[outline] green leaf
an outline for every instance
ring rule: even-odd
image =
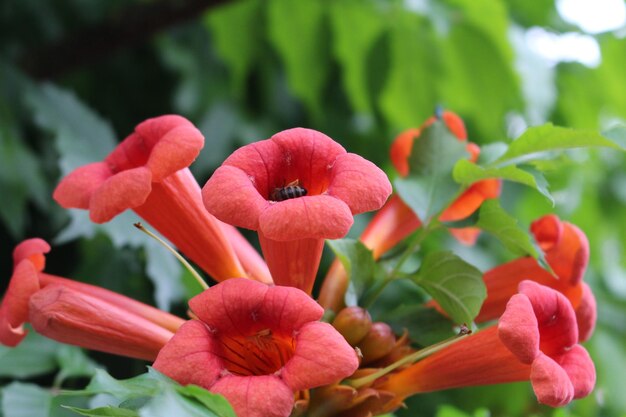
[[[386,119],[393,125],[403,128],[416,126],[431,115],[438,98],[436,85],[433,81],[441,72],[435,34],[430,20],[393,3],[394,7],[389,18],[393,23],[390,27],[389,39],[391,51],[389,72],[386,83],[381,94],[379,104]]]
[[[601,133],[603,136],[619,144],[622,148],[626,148],[626,125],[617,125]]]
[[[476,226],[487,232],[498,238],[514,255],[523,256],[529,255],[537,259],[538,254],[531,241],[529,234],[519,226],[517,220],[504,211],[496,199],[491,199],[484,202],[481,207],[479,213],[479,220]]]
[[[124,380],[117,380],[111,376],[104,370],[98,369],[95,375],[84,390],[67,392],[67,394],[82,395],[109,394],[121,401],[125,401],[129,399],[156,395],[160,390],[162,383],[149,374],[143,374],[136,377]]]
[[[2,389],[2,414],[6,417],[49,417],[51,412],[52,398],[51,392],[33,384],[27,384],[14,382]]]
[[[102,416],[111,417],[139,417],[139,415],[136,411],[128,409],[109,406],[105,407],[101,407],[93,409],[87,409],[75,407],[65,406],[64,407],[78,414],[90,417],[98,417]]]
[[[224,5],[206,14],[205,22],[211,31],[215,48],[218,54],[228,65],[231,69],[234,90],[239,94],[244,94],[246,77],[251,68],[262,50],[262,19],[258,19],[262,11],[260,0],[246,0]]]
[[[552,157],[546,152],[555,151],[561,151],[567,149],[583,147],[606,147],[615,149],[624,150],[620,145],[604,137],[600,133],[584,130],[578,130],[555,126],[549,123],[544,125],[527,129],[520,137],[511,143],[507,151],[492,164],[495,166],[502,166],[509,165],[536,159],[543,159],[547,157]]]
[[[296,2],[289,0],[271,0],[267,2],[268,12],[268,24],[270,41],[279,53],[286,67],[288,83],[293,91],[309,108],[315,116],[320,116],[322,112],[321,95],[329,76],[330,60],[324,24],[324,20],[326,9],[323,2],[315,0],[300,0]]]
[[[462,115],[476,127],[474,130],[485,138],[503,136],[505,132],[505,115],[513,109],[522,109],[522,101],[518,77],[513,65],[513,51],[508,39],[509,22],[504,3],[485,0],[448,0],[443,2],[449,31],[438,45],[438,53],[442,59],[442,72],[445,76],[438,76],[440,94],[439,98],[450,108]]]
[[[55,380],[57,386],[60,386],[62,381],[68,378],[77,377],[92,377],[95,373],[98,365],[86,355],[83,350],[75,346],[60,344],[59,345],[56,355],[60,370]]]
[[[333,33],[333,51],[343,70],[342,82],[353,107],[357,112],[368,113],[372,112],[371,98],[368,91],[368,72],[367,59],[375,41],[382,35],[385,25],[381,9],[374,1],[346,0],[330,3],[330,14]]]
[[[53,133],[55,137],[55,144],[61,157],[59,165],[64,176],[76,168],[89,163],[102,160],[116,146],[116,136],[110,125],[77,99],[75,95],[50,84],[43,84],[40,88],[30,90],[26,98],[35,113],[35,120],[38,126]]]
[[[451,252],[447,251],[432,252],[426,256],[418,272],[413,278],[415,282],[427,291],[456,323],[471,323],[478,313],[486,296],[486,289],[482,277],[482,273],[476,268]]]
[[[229,402],[222,396],[217,394],[214,394],[201,387],[193,385],[186,385],[188,386],[178,388],[177,391],[181,394],[188,397],[193,398],[202,404],[217,415],[221,417],[237,417]]]
[[[347,239],[329,240],[326,241],[342,264],[346,272],[348,278],[354,287],[356,293],[357,299],[361,299],[364,293],[372,286],[377,268],[376,262],[374,260],[371,250],[358,240],[346,238]]]
[[[16,348],[11,348],[0,345],[0,377],[19,378],[27,378],[48,373],[57,368],[57,351],[61,345],[53,341],[42,336],[31,330],[23,341]]]
[[[458,161],[454,167],[453,172],[454,180],[460,184],[468,186],[475,182],[486,179],[493,178],[497,178],[522,184],[530,187],[538,191],[554,204],[554,199],[550,193],[545,182],[538,182],[537,179],[542,179],[541,174],[537,172],[533,173],[529,172],[512,165],[505,166],[500,168],[492,167],[483,167],[463,159]]]
[[[173,387],[166,387],[147,404],[139,410],[140,417],[170,417],[174,416],[197,417],[219,417],[219,415],[206,408],[201,404],[178,394]]]
[[[427,220],[433,215],[442,211],[458,193],[460,188],[452,176],[453,167],[459,159],[468,157],[465,145],[453,136],[443,122],[437,121],[423,130],[419,138],[415,140],[409,160],[410,172],[408,177],[396,179],[394,183],[397,192],[405,203],[415,212],[420,219]]]

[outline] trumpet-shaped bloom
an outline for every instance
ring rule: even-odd
[[[589,258],[589,245],[585,234],[575,225],[562,221],[555,215],[546,215],[532,223],[531,230],[539,246],[543,251],[547,262],[554,271],[554,275],[542,268],[535,259],[528,257],[519,258],[487,271],[483,276],[488,295],[476,320],[480,322],[495,319],[501,315],[509,298],[514,295],[520,282],[527,279],[555,289],[565,295],[575,309],[578,320],[580,341],[585,341],[590,337],[595,326],[596,316],[596,301],[590,289],[582,280]]]
[[[332,326],[318,321],[324,310],[305,293],[295,288],[283,287],[271,287],[250,280],[234,279],[217,284],[189,301],[190,308],[198,318],[183,325],[172,339],[160,352],[154,364],[155,368],[182,384],[195,384],[225,396],[240,417],[286,417],[291,413],[294,403],[294,392],[335,382],[352,374],[358,368],[358,360],[355,352]]]
[[[395,193],[375,215],[362,234],[360,239],[373,253],[374,258],[377,259],[422,226],[422,222],[409,206]],[[441,221],[457,221],[468,217],[477,210],[486,199],[496,198],[500,195],[501,184],[499,180],[489,179],[475,182],[453,202],[440,216]],[[343,307],[343,298],[348,285],[348,279],[342,265],[336,260],[331,266],[324,281],[319,300],[322,306],[337,311]],[[401,176],[407,176],[409,172],[409,160],[414,141],[419,139],[423,129],[435,122],[437,118],[433,115],[419,129],[410,129],[400,134],[393,143],[390,152],[392,163]],[[462,143],[468,139],[462,119],[452,112],[444,111],[441,117],[448,128]],[[477,228],[450,229],[451,233],[462,242],[473,245],[479,233]],[[479,156],[480,148],[472,143],[468,143],[466,148],[470,155],[470,160],[474,162]]]
[[[44,273],[45,261],[45,253],[50,252],[50,247],[44,240],[36,238],[25,240],[16,247],[13,255],[15,267],[8,288],[0,306],[0,343],[9,346],[16,346],[27,334],[22,325],[29,321],[41,324],[48,320],[33,311],[32,297],[41,301],[36,304],[36,311],[41,312],[41,302],[45,299],[48,306],[45,311],[58,317],[76,314],[81,321],[81,313],[76,307],[71,311],[57,306],[64,305],[51,303],[54,297],[41,295],[40,291],[46,294],[57,293],[65,295],[71,293],[72,300],[90,300],[84,304],[85,314],[90,310],[89,305],[100,303],[100,307],[111,305],[111,309],[103,309],[91,318],[97,319],[98,314],[103,321],[107,311],[114,310],[117,318],[109,321],[111,327],[125,322],[119,318],[119,313],[124,312],[126,322],[143,323],[150,329],[163,329],[156,332],[162,336],[169,334],[169,338],[181,326],[184,320],[160,310],[103,288]],[[97,337],[86,328],[84,338]],[[47,287],[63,288],[63,291],[47,291]],[[135,326],[137,332],[141,332],[140,326]],[[60,341],[61,336],[57,337],[49,336]],[[81,301],[76,301],[74,305],[80,305]],[[115,349],[113,341],[110,349]],[[82,343],[82,347],[92,347]],[[35,326],[42,329],[46,326]],[[149,358],[145,355],[141,358]]]
[[[336,239],[346,235],[353,222],[353,215],[380,208],[391,192],[391,186],[385,174],[372,163],[346,150],[324,134],[310,129],[296,128],[277,133],[272,138],[242,147],[232,154],[215,172],[203,188],[203,201],[209,212],[226,223],[258,231],[261,246],[275,283],[294,286],[310,293],[320,260],[324,239]],[[288,186],[293,193],[287,195]]]
[[[49,285],[33,294],[29,301],[29,321],[37,332],[47,337],[61,342],[99,351],[151,361],[155,360],[159,351],[175,335],[172,331],[125,308],[102,299],[57,283]],[[126,297],[120,296],[121,302]]]
[[[87,209],[92,220],[97,223],[104,223],[128,209],[133,210],[172,242],[217,281],[255,273],[253,277],[266,282],[271,282],[266,266],[260,257],[234,227],[222,223],[206,212],[202,204],[200,188],[188,168],[198,155],[204,144],[204,137],[189,121],[180,116],[168,115],[146,120],[137,126],[134,133],[130,135],[110,154],[102,161],[89,164],[77,169],[64,178],[56,188],[53,197],[62,207]]]
[[[555,407],[562,406],[575,399],[588,395],[593,389],[596,377],[594,365],[584,347],[578,344],[578,330],[575,314],[570,302],[559,292],[531,281],[523,281],[519,286],[519,293],[511,297],[497,325],[470,336],[391,376],[376,388],[397,393],[394,404],[398,404],[406,397],[413,394],[467,386],[493,384],[529,380],[539,402]]]

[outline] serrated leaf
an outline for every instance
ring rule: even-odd
[[[547,187],[545,180],[537,182],[538,179],[543,179],[543,176],[538,172],[529,172],[512,165],[505,166],[500,168],[492,167],[483,167],[475,164],[467,160],[459,160],[454,167],[453,172],[454,180],[460,184],[468,185],[481,180],[492,178],[497,178],[522,184],[530,187],[538,191],[554,204],[554,200]]]
[[[604,137],[598,132],[583,130],[578,130],[555,126],[549,123],[544,125],[527,129],[520,137],[512,142],[504,155],[494,161],[493,166],[500,167],[536,159],[552,158],[551,151],[561,151],[567,149],[583,147],[606,147],[621,150],[626,150],[615,142]]]
[[[147,404],[139,410],[140,417],[170,417],[174,416],[197,417],[221,417],[197,402],[189,399],[177,393],[173,387],[166,387]]]
[[[360,299],[373,282],[377,267],[373,257],[372,251],[366,247],[363,243],[357,240],[347,238],[336,240],[327,240],[327,243],[333,251],[342,264],[346,272],[347,276],[354,288],[357,298]]]
[[[342,82],[353,107],[357,112],[368,113],[372,112],[371,98],[368,92],[368,73],[367,58],[377,38],[382,35],[385,25],[385,21],[382,15],[382,11],[374,1],[348,0],[330,3],[330,14],[334,40],[333,45],[333,51],[343,70]]]
[[[316,0],[300,0],[296,2],[289,0],[271,0],[267,2],[269,37],[272,44],[278,51],[285,64],[288,83],[293,91],[310,109],[314,114],[321,115],[321,96],[328,78],[330,65],[330,59],[325,37],[324,20],[326,9],[323,3]]]
[[[186,385],[188,386],[178,388],[177,391],[182,395],[193,398],[198,401],[210,410],[220,417],[237,417],[229,402],[221,395],[212,393],[201,387],[193,385]]]
[[[52,395],[50,391],[33,384],[27,384],[14,382],[2,389],[2,412],[5,417],[50,417],[52,401]]]
[[[102,160],[116,146],[116,136],[110,124],[78,100],[74,94],[63,90],[51,84],[43,84],[40,88],[30,90],[26,98],[35,113],[35,121],[40,128],[54,133],[56,148],[61,156],[59,165],[64,176],[78,167],[91,162]]]
[[[479,220],[476,226],[499,239],[513,254],[521,256],[529,255],[538,259],[538,253],[532,244],[528,232],[519,227],[517,220],[504,211],[496,199],[491,199],[484,202],[479,211]]]
[[[11,348],[0,345],[0,377],[21,378],[27,378],[48,373],[57,368],[57,351],[61,345],[30,330],[26,338],[16,348]]]
[[[486,289],[482,277],[482,273],[476,268],[451,252],[447,251],[429,253],[424,259],[418,273],[413,277],[414,281],[430,294],[456,323],[471,323],[478,313],[486,296]]]
[[[258,0],[246,0],[224,5],[206,14],[205,22],[212,32],[215,49],[220,57],[227,63],[231,70],[234,90],[241,95],[244,91],[245,80],[248,73],[261,51],[262,33],[262,20],[258,18],[262,11],[261,4]]]
[[[414,141],[413,146],[409,159],[410,173],[406,178],[398,178],[394,183],[397,192],[402,199],[415,213],[422,220],[428,219],[433,215],[440,212],[448,205],[458,192],[460,188],[455,182],[452,176],[453,168],[459,159],[467,158],[468,154],[464,144],[452,135],[444,123],[440,121],[436,121],[428,127],[423,130],[419,138]]]
[[[108,417],[139,417],[139,415],[136,411],[128,409],[116,407],[109,406],[105,407],[101,407],[93,409],[88,409],[80,408],[76,407],[64,406],[64,408],[68,409],[78,414],[90,417],[99,417],[103,416]]]

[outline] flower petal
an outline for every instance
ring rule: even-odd
[[[499,197],[501,186],[501,182],[496,179],[487,179],[473,184],[454,201],[442,214],[439,219],[442,221],[455,221],[467,218],[478,209],[485,200]]]
[[[65,208],[73,208],[88,209],[92,194],[109,178],[113,175],[113,173],[106,162],[96,162],[78,168],[62,179],[54,191],[53,196],[54,200],[60,205]]]
[[[152,173],[152,180],[158,182],[180,170],[188,167],[197,157],[204,144],[204,138],[201,132],[191,124],[190,126],[180,126],[173,129],[166,133],[154,146],[147,163],[147,166]]]
[[[337,198],[325,195],[315,195],[286,200],[273,204],[263,211],[259,218],[259,227],[263,234],[269,239],[281,241],[285,241],[309,238],[332,239],[342,238],[347,234],[353,223],[352,213],[347,205]]]
[[[579,332],[579,342],[585,342],[590,338],[594,331],[597,318],[597,305],[596,300],[590,288],[586,283],[582,283],[582,298],[578,307],[575,311]]]
[[[498,323],[498,335],[503,344],[523,363],[530,365],[540,352],[539,350],[540,338],[540,334],[538,328],[537,320],[533,311],[533,307],[528,297],[523,294],[515,294],[508,302],[505,310]]]
[[[214,383],[224,369],[222,361],[213,353],[220,349],[213,335],[203,323],[197,320],[191,320],[182,325],[173,337],[160,351],[154,363],[153,367],[183,385],[194,384],[209,389]]]
[[[594,388],[596,380],[596,376],[595,367],[593,362],[585,348],[580,345],[575,345],[572,349],[568,351],[563,355],[556,358],[559,364],[567,373],[574,388],[574,398],[582,398],[588,395]]]
[[[540,354],[535,360],[532,365],[530,377],[533,389],[537,398],[540,403],[555,407],[563,406],[571,402],[574,396],[574,388],[568,375],[562,367],[551,358],[544,354]]]
[[[45,266],[45,258],[44,254],[49,253],[51,249],[49,244],[45,240],[38,238],[32,238],[23,241],[16,246],[13,252],[13,261],[15,266],[25,259],[29,259],[34,265],[38,272],[41,272]]]
[[[528,297],[533,309],[537,322],[541,338],[541,351],[550,356],[562,353],[578,342],[578,329],[575,316],[575,313],[571,304],[567,298],[559,292],[547,287],[541,285],[533,281],[526,280],[519,284],[519,289],[520,293]]]
[[[110,220],[127,209],[139,206],[145,202],[149,195],[151,190],[151,173],[146,167],[140,167],[120,172],[106,180],[93,194],[89,206],[91,220],[97,223],[103,223]]]
[[[371,162],[355,154],[348,153],[338,156],[332,168],[330,184],[327,190],[328,194],[338,198],[343,201],[350,207],[352,214],[357,214],[381,208],[393,190],[390,183],[385,173]]]
[[[332,383],[349,376],[358,368],[359,364],[356,352],[329,323],[312,322],[303,326],[298,333],[296,339],[296,347],[294,355],[286,364],[281,375],[291,389],[295,391],[302,389],[311,388]]]
[[[328,186],[328,174],[336,160],[339,156],[346,153],[344,148],[325,134],[311,129],[299,128],[293,128],[278,133],[272,136],[271,141],[277,144],[285,161],[285,167],[284,172],[286,176],[285,180],[292,181],[296,179],[307,188],[309,195],[321,194]],[[282,184],[274,184],[275,187]]]
[[[288,417],[293,409],[294,401],[294,395],[287,385],[276,376],[272,375],[260,376],[239,376],[229,375],[220,379],[211,387],[211,391],[222,395],[229,401],[238,417]]]
[[[273,329],[279,329],[287,334],[291,334],[295,331],[299,331],[302,326],[309,322],[315,322],[322,318],[324,312],[323,308],[308,295],[304,292],[292,287],[277,286],[275,287],[270,287],[265,296],[259,313],[260,319],[272,324]]]
[[[263,303],[269,289],[267,285],[254,281],[242,278],[225,280],[189,300],[189,306],[196,316],[213,330],[230,334],[239,334],[247,337],[251,331],[258,331],[257,327],[263,327],[264,318],[259,315],[263,308]]]
[[[254,230],[258,229],[260,213],[271,204],[259,194],[250,175],[238,168],[227,165],[221,165],[214,173],[202,189],[202,196],[204,205],[209,212],[220,220],[229,224]]]

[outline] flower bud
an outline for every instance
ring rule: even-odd
[[[356,346],[366,335],[372,326],[371,315],[364,309],[356,306],[345,308],[339,312],[332,323],[333,327],[342,335],[351,346]]]
[[[396,341],[395,336],[390,326],[385,323],[377,322],[372,324],[371,328],[364,338],[359,342],[358,346],[362,352],[363,358],[362,363],[365,364],[372,362],[383,357],[392,351]]]

